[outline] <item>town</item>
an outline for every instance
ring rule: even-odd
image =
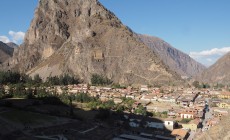
[[[228,87],[195,87],[195,83],[189,87],[168,86],[155,87],[146,85],[132,86],[122,86],[118,85],[108,86],[94,86],[87,84],[74,84],[62,86],[48,86],[42,89],[37,89],[33,88],[30,96],[35,96],[32,98],[19,98],[6,98],[1,100],[0,115],[1,120],[8,126],[9,118],[4,118],[4,114],[19,108],[23,111],[29,112],[34,113],[38,113],[44,115],[48,115],[50,122],[55,121],[52,123],[43,123],[46,125],[34,125],[32,120],[24,122],[20,128],[9,130],[11,135],[17,129],[25,130],[23,136],[34,138],[46,139],[50,138],[63,139],[70,139],[74,138],[89,139],[92,135],[96,139],[101,139],[102,133],[104,139],[108,139],[121,140],[126,139],[139,140],[158,139],[173,140],[175,139],[182,140],[186,139],[191,140],[208,130],[213,126],[218,124],[222,119],[229,115],[230,103],[230,93]],[[60,106],[56,106],[56,104],[49,105],[36,99],[40,94],[42,90],[47,94],[54,95],[59,98],[64,103],[70,107]],[[9,95],[12,89],[6,85],[2,85],[0,89],[4,89],[5,95]],[[25,92],[31,89],[25,87]],[[47,102],[53,102],[50,97]],[[18,90],[13,88],[13,91]],[[5,133],[1,131],[2,135]]]

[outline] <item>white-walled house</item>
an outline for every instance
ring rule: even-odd
[[[194,113],[190,112],[182,112],[180,115],[181,118],[184,119],[194,119]]]
[[[176,122],[173,120],[165,120],[164,123],[165,128],[171,131],[175,128],[175,126]]]
[[[141,85],[140,90],[140,91],[145,92],[143,91],[148,91],[149,89],[148,90],[148,85]]]

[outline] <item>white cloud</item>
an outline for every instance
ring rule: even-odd
[[[225,47],[221,48],[215,48],[208,50],[206,50],[198,52],[191,52],[189,53],[190,57],[194,58],[194,59],[203,64],[206,66],[209,66],[213,64],[221,57],[227,53],[230,52],[230,47]]]
[[[190,52],[190,54],[189,55],[193,58],[199,58],[204,57],[217,55],[221,56],[225,54],[230,51],[230,47],[226,47],[222,48],[214,48],[210,50],[206,50],[199,52]]]
[[[9,31],[9,35],[11,36],[13,42],[16,43],[17,43],[24,40],[25,33],[20,31],[19,32]]]
[[[9,38],[6,36],[0,36],[0,41],[3,41],[1,42],[6,43],[10,42]]]
[[[213,62],[213,60],[214,59],[210,58],[205,59],[209,62]]]
[[[25,35],[25,33],[20,31],[18,32],[13,31],[9,31],[8,33],[9,35],[8,36],[2,35],[4,36],[0,36],[0,41],[5,42],[3,43],[13,42],[17,44],[21,44],[24,39]]]

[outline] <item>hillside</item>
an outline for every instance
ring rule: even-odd
[[[105,8],[96,0],[71,0],[67,1],[57,0],[40,0],[29,29],[26,34],[24,42],[15,52],[9,66],[4,69],[13,69],[25,72],[31,76],[38,74],[44,79],[50,76],[60,75],[66,73],[77,76],[82,80],[86,82],[90,82],[91,74],[96,73],[105,76],[117,83],[130,84],[165,84],[174,81],[174,83],[181,78],[175,72],[171,71],[151,49],[139,40],[131,30],[122,24],[120,20],[112,13]]]
[[[198,137],[194,139],[197,140],[229,140],[230,138],[230,126],[229,128],[230,121],[230,117],[228,116],[226,116],[226,117],[222,119],[218,125],[211,127],[212,128],[200,136],[196,136]]]
[[[169,66],[169,68],[178,73],[179,75],[189,77],[193,76],[205,70],[207,68],[201,64],[197,62],[188,55],[171,46],[171,45],[159,38],[146,35],[143,35],[139,34],[140,39],[155,52],[156,52],[158,56],[162,59],[165,64]]]
[[[201,74],[198,77],[199,80],[203,82],[215,83],[230,84],[230,70],[229,72],[230,66],[230,52],[228,53],[219,59],[216,63],[211,66]]]
[[[11,57],[12,57],[14,49],[10,47],[6,44],[0,41],[0,64],[1,64],[7,60]]]

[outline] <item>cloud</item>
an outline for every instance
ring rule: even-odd
[[[9,35],[11,36],[13,42],[16,43],[23,41],[25,36],[25,33],[20,31],[19,32],[9,31]]]
[[[21,44],[24,39],[25,35],[25,33],[20,31],[18,32],[12,31],[12,30],[8,32],[9,35],[8,36],[2,35],[4,36],[0,36],[0,41],[5,42],[3,43],[13,42],[17,44]]]
[[[211,62],[215,61],[211,58],[207,58],[206,60],[210,62]]]
[[[227,53],[230,52],[230,47],[225,47],[221,48],[215,48],[208,50],[206,50],[198,52],[191,52],[190,51],[189,56],[193,58],[197,61],[205,65],[205,66],[209,66],[213,64],[221,57]]]
[[[212,56],[216,55],[221,56],[225,54],[230,51],[230,47],[225,47],[223,48],[214,48],[210,50],[206,50],[199,52],[190,52],[189,56],[190,55],[192,58],[199,58],[203,57]]]
[[[2,43],[6,43],[10,42],[10,39],[6,36],[0,36],[0,41],[4,42]]]

